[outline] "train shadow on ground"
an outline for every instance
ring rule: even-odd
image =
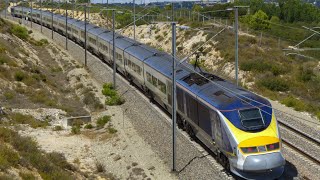
[[[293,164],[288,161],[286,161],[285,170],[283,174],[279,179],[284,180],[284,179],[287,180],[294,179],[298,178],[298,173],[297,169],[294,164]]]

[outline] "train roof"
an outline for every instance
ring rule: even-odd
[[[95,26],[94,24],[94,28],[93,28],[89,30],[88,29],[88,33],[92,34],[93,35],[97,36],[104,32],[106,32],[106,30],[98,26]]]
[[[144,48],[140,43],[137,43],[132,46],[126,49],[125,52],[128,53],[132,56],[136,58],[141,61],[143,61],[149,57],[153,56],[155,53],[155,51],[149,51]]]
[[[170,78],[172,75],[172,57],[166,53],[162,53],[160,52],[145,60],[145,63],[156,70],[164,75],[168,78]]]

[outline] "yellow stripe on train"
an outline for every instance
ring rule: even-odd
[[[265,139],[265,141],[275,142],[273,141],[276,140],[272,138],[277,138],[279,138],[277,131],[277,126],[276,119],[274,115],[274,113],[272,113],[272,119],[268,127],[264,130],[260,132],[256,132],[254,133],[248,132],[241,130],[236,127],[226,118],[225,119],[229,128],[234,136],[234,137],[238,143],[240,143],[246,140],[251,139],[253,140],[249,142],[252,143],[259,145],[264,145],[267,143],[262,141],[264,140],[262,139],[258,137],[270,137],[267,139]],[[257,142],[253,142],[255,141],[252,139],[256,139]],[[271,138],[274,140],[268,139]]]

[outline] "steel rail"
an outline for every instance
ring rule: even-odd
[[[314,157],[310,154],[307,152],[306,152],[300,148],[296,146],[292,143],[287,140],[288,139],[282,138],[282,143],[286,144],[288,146],[298,152],[304,156],[308,159],[320,166],[320,160],[315,157]]]
[[[282,121],[278,120],[278,124],[285,127],[285,128],[289,129],[297,134],[298,134],[311,141],[319,146],[320,146],[320,140],[296,128],[291,125],[288,124]]]

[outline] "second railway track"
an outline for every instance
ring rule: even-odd
[[[280,126],[280,130],[282,137],[282,142],[302,155],[313,162],[320,167],[320,140],[316,138],[315,138],[308,134],[288,124],[281,121],[278,121]]]

